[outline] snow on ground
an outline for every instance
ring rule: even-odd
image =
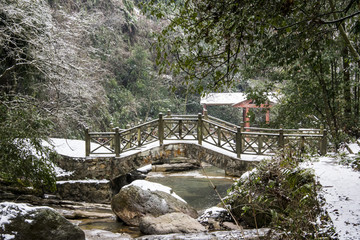
[[[81,140],[68,139],[56,138],[50,138],[50,143],[45,141],[44,145],[49,147],[56,151],[58,154],[74,158],[85,158],[85,141]],[[96,151],[103,153],[111,153],[109,150],[103,147],[101,147]],[[99,145],[91,142],[91,149],[95,149],[101,145]]]
[[[320,157],[318,161],[305,164],[313,168],[318,179],[323,188],[323,192],[326,202],[325,206],[334,224],[336,231],[339,235],[339,239],[350,240],[360,239],[360,193],[359,189],[360,183],[360,172],[357,172],[347,166],[339,165],[338,161],[332,157]]]
[[[99,180],[95,179],[88,179],[84,180],[73,180],[57,181],[56,184],[74,183],[91,183],[91,184],[95,183],[96,184],[107,183],[110,181],[106,179]]]
[[[180,200],[186,203],[186,201],[176,194],[171,188],[158,183],[151,182],[144,180],[135,180],[130,184],[123,187],[124,188],[131,186],[136,186],[144,190],[148,190],[153,192],[156,191],[161,191],[167,193]]]

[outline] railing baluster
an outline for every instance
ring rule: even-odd
[[[178,124],[179,130],[179,138],[182,139],[183,139],[182,134],[183,122],[180,118],[179,122],[179,126]]]
[[[217,132],[217,139],[218,137],[217,146],[220,147],[221,145],[221,128],[219,127],[218,126],[216,130]]]

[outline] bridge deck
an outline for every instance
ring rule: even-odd
[[[108,154],[91,154],[91,157],[86,157],[85,150],[85,141],[81,140],[63,139],[55,138],[51,138],[50,143],[58,154],[74,158],[88,158],[107,157],[111,158],[115,157],[115,154],[104,148],[99,150],[102,152],[108,151]],[[120,158],[126,157],[135,154],[137,154],[143,151],[149,150],[156,147],[159,147],[159,142],[154,142],[149,144],[121,153]],[[235,153],[230,152],[223,149],[204,142],[201,146],[224,155],[235,158],[237,157]],[[261,155],[241,154],[241,159],[245,161],[259,161],[266,158],[269,158],[269,156]],[[164,140],[164,145],[171,144],[185,143],[190,144],[194,144],[198,145],[197,140]],[[99,146],[92,142],[92,147],[95,148]]]

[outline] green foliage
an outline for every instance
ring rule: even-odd
[[[8,182],[21,184],[23,186],[27,186],[43,190],[55,190],[55,180],[54,171],[52,163],[52,159],[57,156],[47,148],[42,146],[42,142],[46,139],[48,132],[51,128],[51,124],[46,118],[42,117],[41,111],[35,104],[35,100],[27,97],[19,96],[10,96],[2,94],[0,98],[0,179]]]
[[[189,86],[189,90],[196,92],[223,91],[240,79],[260,81],[266,81],[268,85],[263,88],[267,91],[279,90],[283,96],[282,104],[276,110],[278,122],[287,127],[317,127],[321,124],[326,125],[336,146],[344,139],[344,133],[359,137],[360,87],[358,69],[360,46],[358,12],[356,1],[266,1],[255,0],[237,1],[228,0],[220,1],[211,0],[199,1],[159,1],[153,0],[144,5],[144,12],[158,18],[167,18],[171,20],[157,36],[158,61],[160,65],[160,72],[171,72],[175,74],[187,74],[182,83]]]
[[[174,110],[176,106],[176,100],[172,92],[168,90],[168,86],[164,84],[163,80],[156,76],[152,72],[152,64],[149,60],[149,55],[148,51],[139,46],[135,46],[129,58],[123,64],[118,66],[116,75],[116,79],[111,80],[107,85],[107,95],[109,99],[111,119],[114,124],[123,128],[129,123],[133,123],[137,120],[145,121],[152,118],[157,118],[160,112],[166,112],[167,109]]]
[[[222,120],[230,122],[239,126],[243,121],[242,113],[241,109],[232,107],[233,106],[208,106],[207,109],[209,114],[212,116],[222,119]]]
[[[326,219],[326,216],[321,207],[322,202],[318,196],[317,192],[321,187],[315,180],[314,175],[311,170],[299,167],[299,160],[289,149],[270,160],[265,160],[261,162],[251,171],[244,174],[232,187],[225,201],[226,203],[231,205],[231,210],[238,220],[252,227],[262,227],[267,226],[275,229],[275,235],[280,234],[282,239],[316,239],[327,236],[328,233],[322,233],[320,230],[327,221],[323,221],[320,225],[317,221],[318,217]]]

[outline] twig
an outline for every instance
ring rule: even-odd
[[[207,174],[204,168],[203,167],[202,165],[201,167],[203,171],[205,176],[212,186],[218,197],[222,203],[224,207],[231,216],[235,222],[235,223],[240,230],[242,234],[244,239],[247,239],[243,230],[242,226],[240,226],[238,222],[230,210],[226,205],[224,201],[223,200],[223,199],[217,190],[216,187],[211,180]]]

